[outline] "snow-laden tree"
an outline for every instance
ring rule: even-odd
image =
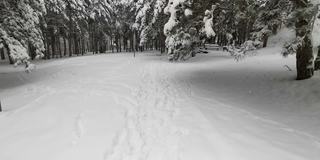
[[[42,57],[44,49],[43,36],[40,27],[41,20],[46,12],[44,0],[21,0],[17,1],[7,0],[2,0],[0,3],[0,15],[0,47],[6,48],[12,61],[16,64],[24,63],[28,69],[30,63],[29,61],[30,55],[29,57],[28,51],[30,48],[34,48],[35,57]]]
[[[213,29],[214,25],[213,27],[213,13],[217,6],[215,5],[213,5],[211,10],[206,10],[205,13],[204,20],[203,18],[204,26],[202,31],[206,36],[207,38],[211,38],[215,36],[216,36],[216,34],[214,30]]]
[[[47,27],[43,29],[46,34],[47,50],[46,54],[46,58],[54,57],[58,51],[61,58],[62,54],[60,43],[60,39],[63,38],[64,44],[64,56],[68,52],[70,57],[73,54],[84,54],[85,50],[89,49],[95,53],[96,52],[101,51],[101,48],[105,48],[106,29],[111,18],[112,12],[112,5],[111,1],[107,0],[76,0],[78,1],[70,0],[50,0],[46,2],[46,6],[48,13],[46,16]],[[49,48],[52,48],[50,53]]]
[[[194,39],[197,33],[196,29],[192,25],[192,18],[193,12],[191,8],[192,4],[192,0],[169,0],[169,2],[164,10],[165,14],[171,15],[168,21],[164,27],[164,32],[166,36],[166,44],[168,57],[170,61],[175,61],[184,60],[194,55]]]
[[[218,1],[211,1],[204,6],[210,6],[214,5],[215,9],[214,10],[206,8],[207,10],[205,18],[204,26],[213,26],[212,28],[216,35],[214,38],[208,39],[211,43],[217,43],[222,46],[233,44],[239,46],[245,43],[246,41],[251,39],[251,34],[253,31],[253,25],[256,19],[262,5],[263,5],[263,1],[249,0],[223,0]]]
[[[283,54],[286,55],[292,54],[296,54],[297,80],[301,80],[310,78],[314,75],[315,67],[319,65],[319,60],[318,62],[317,56],[319,51],[320,41],[319,39],[320,35],[320,31],[319,26],[320,22],[319,11],[319,7],[320,1],[316,0],[312,1],[306,0],[290,0],[293,4],[293,10],[289,16],[287,24],[291,27],[295,28],[296,32],[296,39],[290,43],[287,43],[284,48]]]
[[[269,0],[265,1],[260,8],[261,9],[257,19],[254,24],[254,27],[253,38],[262,42],[263,42],[263,47],[267,46],[268,37],[273,34],[276,34],[279,29],[284,26],[284,23],[292,7],[290,0]]]
[[[41,57],[43,54],[45,59],[66,55],[68,51],[70,55],[83,53],[89,48],[96,51],[102,48],[107,44],[105,40],[111,36],[110,30],[112,30],[112,23],[111,21],[112,17],[116,17],[114,13],[114,1],[108,0],[23,0],[15,1],[9,0],[4,0],[0,2],[0,47],[9,51],[11,61],[17,64],[22,63],[29,65],[29,58]],[[62,54],[62,49],[64,49],[64,54]],[[89,41],[93,43],[88,43]]]
[[[164,14],[163,11],[166,6],[167,2],[166,0],[139,0],[134,4],[135,8],[135,22],[133,26],[133,28],[138,34],[139,45],[141,46],[150,44],[150,43],[157,48],[160,48],[161,51],[163,51],[164,45],[162,42],[164,42],[163,28],[167,18]]]
[[[86,1],[87,5],[86,7],[87,9],[86,11],[88,15],[87,22],[88,28],[86,33],[89,33],[89,41],[91,41],[91,46],[93,51],[97,53],[97,52],[104,53],[106,49],[106,45],[112,43],[108,41],[108,37],[111,37],[112,35],[110,31],[112,22],[112,16],[114,16],[113,5],[112,1],[106,0],[89,0],[91,1]]]

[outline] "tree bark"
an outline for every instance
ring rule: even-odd
[[[14,61],[10,55],[10,52],[9,47],[6,43],[4,46],[5,46],[7,54],[9,59],[9,63],[12,64],[14,64]]]
[[[55,38],[56,40],[54,33],[52,33],[51,38],[51,44],[52,48],[51,46],[52,54],[52,58],[55,58],[56,52],[56,42]]]
[[[79,56],[79,47],[77,33],[74,33],[73,37],[74,39],[74,50],[76,55]]]
[[[311,35],[307,36],[305,36],[304,41],[305,44],[302,47],[298,48],[296,55],[296,59],[297,75],[297,80],[302,80],[310,78],[314,75],[313,55],[313,50],[311,38],[310,39]]]
[[[72,57],[72,38],[70,37],[68,42],[69,46],[69,57]]]
[[[67,54],[67,44],[65,36],[63,39],[64,41],[64,56],[68,55]]]
[[[34,60],[36,56],[36,48],[34,47],[30,44],[29,45],[29,55],[31,58],[31,60]]]
[[[267,47],[268,40],[268,36],[266,34],[263,38],[263,48]]]
[[[315,69],[316,71],[320,70],[320,46],[318,46],[318,52],[317,57],[314,64],[315,64]]]
[[[60,36],[58,36],[58,42],[57,40],[58,47],[57,45],[59,53],[61,59],[62,57],[62,51],[61,47]]]
[[[0,49],[1,55],[1,60],[4,60],[5,59],[4,48],[2,48]]]

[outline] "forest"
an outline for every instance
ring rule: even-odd
[[[226,48],[232,55],[237,57],[245,55],[248,50],[257,49],[267,47],[268,37],[275,34],[283,28],[287,27],[296,30],[296,38],[284,45],[283,55],[296,54],[297,68],[297,79],[307,79],[313,76],[315,71],[320,69],[320,60],[318,52],[320,31],[314,25],[318,19],[318,1],[300,0],[13,0],[1,0],[0,5],[0,43],[1,59],[9,59],[10,64],[25,64],[29,68],[30,60],[39,59],[48,59],[83,55],[88,53],[99,54],[107,51],[118,52],[126,52],[150,50],[157,50],[168,55],[169,61],[182,61],[194,56],[199,52],[199,48],[206,43],[213,43]]]
[[[0,160],[319,160],[320,152],[320,0],[0,0]]]

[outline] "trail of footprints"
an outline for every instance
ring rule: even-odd
[[[134,93],[133,98],[125,98],[124,102],[127,107],[127,110],[125,115],[126,121],[125,127],[123,129],[115,139],[112,151],[105,154],[105,160],[172,160],[176,160],[180,159],[178,150],[179,148],[179,139],[184,134],[183,130],[175,125],[174,121],[179,112],[176,102],[177,96],[173,88],[170,87],[170,82],[168,77],[161,77],[150,70],[144,70],[142,73],[142,82],[138,89]],[[152,66],[146,68],[152,69]]]

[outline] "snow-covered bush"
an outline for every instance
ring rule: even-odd
[[[167,46],[168,50],[168,56],[169,60],[173,61],[182,60],[186,60],[186,59],[191,57],[193,53],[191,36],[189,33],[185,33],[182,29],[175,34],[167,38],[166,41]]]
[[[283,47],[282,54],[282,55],[286,57],[286,56],[294,54],[296,54],[296,53],[298,49],[298,48],[302,47],[304,42],[303,41],[303,37],[297,37],[297,38],[290,42],[286,42]]]
[[[232,45],[227,46],[227,49],[231,56],[232,56],[238,61],[244,58],[249,55],[257,53],[255,51],[260,48],[262,47],[262,42],[258,41],[255,41],[249,40],[247,41],[239,47]]]

